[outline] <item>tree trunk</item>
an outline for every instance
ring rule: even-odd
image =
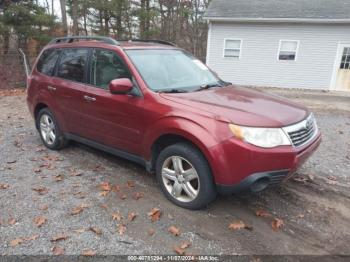
[[[68,34],[67,17],[66,12],[66,0],[60,0],[61,10],[62,21],[64,34],[66,37]]]
[[[72,3],[72,14],[73,26],[72,30],[73,28],[73,35],[79,35],[78,20],[78,8],[77,4],[78,6],[77,0],[73,0]]]

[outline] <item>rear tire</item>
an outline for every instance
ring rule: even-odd
[[[67,140],[61,130],[52,112],[47,108],[42,108],[39,112],[36,117],[36,125],[43,143],[46,147],[52,150],[59,150],[63,148],[67,145]]]
[[[179,206],[188,209],[195,210],[204,208],[215,199],[217,194],[216,189],[208,162],[200,151],[195,147],[186,143],[177,143],[166,148],[161,152],[156,162],[156,173],[158,182],[164,194],[170,201]]]

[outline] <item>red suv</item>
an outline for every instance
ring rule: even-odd
[[[222,80],[205,65],[189,53],[166,42],[158,41],[117,41],[110,38],[98,37],[65,37],[54,39],[44,48],[28,80],[28,105],[43,142],[48,149],[57,150],[63,148],[69,140],[74,140],[141,164],[150,172],[155,172],[162,191],[169,200],[182,207],[192,209],[203,208],[216,197],[217,192],[227,194],[248,190],[256,192],[286,180],[294,174],[297,169],[313,153],[322,140],[313,115],[304,107],[283,98],[248,88],[236,87]]]

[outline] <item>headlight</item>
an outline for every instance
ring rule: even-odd
[[[267,148],[271,148],[283,145],[291,145],[290,140],[281,128],[266,128],[246,127],[230,124],[229,126],[231,130],[235,137],[241,140],[259,147]]]

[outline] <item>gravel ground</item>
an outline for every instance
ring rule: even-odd
[[[282,185],[257,194],[245,194],[219,198],[206,209],[201,211],[190,211],[174,206],[165,199],[158,188],[154,176],[146,173],[143,168],[135,164],[76,143],[58,152],[49,151],[43,147],[26,107],[24,95],[0,97],[0,255],[46,255],[63,253],[71,255],[86,254],[108,255],[113,254],[175,254],[174,247],[180,246],[183,241],[188,241],[192,244],[185,250],[187,254],[290,254],[311,255],[330,254],[334,255],[345,254],[350,255],[350,123],[350,97],[345,95],[319,92],[306,92],[302,97],[298,91],[269,90],[308,105],[314,111],[323,135],[323,141],[319,149],[303,167],[296,178]],[[243,221],[250,229],[230,230],[227,226],[238,221]],[[153,208],[159,208],[161,215],[158,221],[152,222],[148,214]],[[272,222],[276,217],[285,224],[276,230],[272,230]],[[175,236],[168,231],[171,225],[181,230],[179,236]],[[256,210],[267,211],[266,216],[256,216]],[[131,213],[137,214],[133,220],[127,218]],[[124,218],[118,222],[118,214]]]

